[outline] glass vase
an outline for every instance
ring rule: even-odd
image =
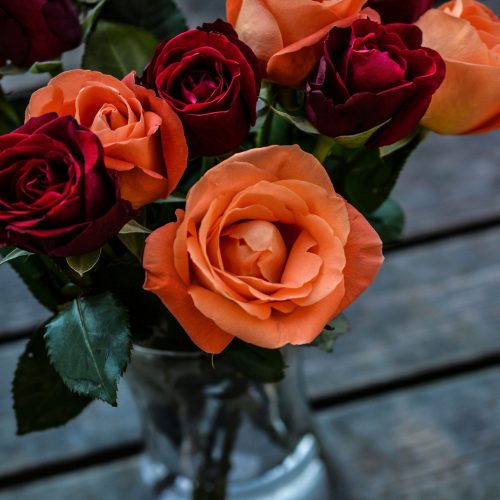
[[[127,377],[142,420],[145,448],[141,463],[141,475],[160,500],[331,500],[327,469],[320,455],[317,441],[311,430],[310,412],[304,397],[301,377],[300,354],[297,349],[288,351],[286,377],[282,382],[270,384],[256,382],[241,375],[232,368],[222,364],[214,366],[210,357],[200,353],[163,351],[135,346]]]

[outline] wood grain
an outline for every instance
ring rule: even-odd
[[[350,499],[362,500],[375,499],[394,500],[405,499],[494,500],[500,498],[500,399],[500,367],[385,396],[351,404],[345,407],[324,411],[317,416],[322,441],[334,466],[338,489],[333,497],[339,500]]]

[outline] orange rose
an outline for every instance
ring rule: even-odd
[[[443,5],[438,9],[429,10],[416,23],[423,31],[423,45],[437,50],[446,62],[446,78],[434,96],[422,123],[433,131],[444,134],[467,134],[482,133],[500,128],[500,21],[496,15],[484,5],[474,0],[456,0]]]
[[[360,10],[367,0],[226,0],[227,19],[235,28],[241,40],[251,47],[263,65],[269,78],[277,83],[294,87],[300,86],[317,64],[321,54],[321,42],[333,26],[348,26],[357,18],[362,17]],[[379,20],[380,16],[370,9],[365,9],[365,13],[370,13],[370,17]]]
[[[197,345],[206,352],[220,353],[235,336],[249,343],[267,348],[278,348],[286,344],[309,344],[322,330],[327,322],[345,308],[367,288],[377,273],[383,260],[381,240],[365,219],[340,196],[336,194],[324,167],[311,155],[304,152],[297,146],[271,146],[234,155],[209,171],[189,192],[185,212],[178,211],[178,222],[167,224],[154,232],[147,238],[143,264],[146,271],[145,289],[156,293]]]
[[[106,168],[118,171],[122,199],[129,200],[136,209],[159,198],[164,198],[175,188],[186,168],[188,151],[181,122],[166,102],[156,97],[153,92],[135,84],[132,72],[122,80],[98,72],[81,70],[71,70],[63,73],[52,79],[47,86],[35,92],[32,96],[26,112],[26,119],[52,112],[62,115],[73,115],[79,123],[87,127],[98,136],[104,147]]]

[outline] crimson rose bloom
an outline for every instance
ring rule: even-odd
[[[218,20],[212,24],[205,24],[200,28],[187,31],[173,38],[160,43],[151,62],[146,69],[142,79],[142,84],[153,89],[177,112],[183,123],[188,144],[191,150],[203,155],[216,155],[228,152],[242,143],[256,119],[256,105],[260,84],[257,59],[251,49],[240,40],[230,24]]]
[[[432,7],[434,0],[370,0],[366,5],[376,10],[381,16],[382,21],[384,24],[391,23],[412,23],[419,19],[421,15]]]
[[[98,248],[113,237],[134,214],[129,203],[118,198],[119,188],[116,180],[104,166],[102,146],[97,136],[68,116],[59,117],[53,112],[30,120],[20,128],[0,138],[0,245],[12,245],[31,251],[58,257],[64,257],[85,254]]]
[[[406,136],[418,123],[429,106],[432,96],[444,79],[445,65],[440,55],[431,49],[422,47],[422,33],[419,28],[413,25],[398,24],[382,25],[368,19],[356,20],[349,28],[332,28],[324,44],[324,53],[316,73],[306,86],[306,113],[309,119],[323,134],[333,137],[360,133],[391,120],[370,138],[368,146],[382,146],[394,143]]]
[[[72,49],[80,43],[81,31],[77,13],[70,0],[0,0],[0,66],[5,65],[7,61],[11,61],[18,66],[29,66],[35,62],[48,60],[57,56],[63,52]]]

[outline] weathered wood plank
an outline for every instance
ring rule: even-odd
[[[362,500],[375,499],[393,500],[408,499],[491,500],[500,498],[500,394],[500,367],[405,391],[379,397],[322,412],[317,417],[322,440],[334,467],[339,491],[333,497],[339,500],[350,499]]]
[[[138,441],[140,434],[137,414],[129,392],[123,383],[120,389],[118,410],[99,402],[91,404],[79,417],[63,427],[24,436],[16,436],[16,431],[10,386],[18,357],[24,347],[22,341],[2,346],[0,353],[0,461],[0,477],[24,470],[49,464],[55,461],[67,460],[112,448],[117,445]]]
[[[324,411],[315,416],[324,448],[332,464],[336,479],[336,490],[331,497],[340,500],[396,500],[407,499],[492,500],[499,497],[500,487],[500,399],[497,394],[500,383],[500,367],[449,380]],[[148,499],[147,492],[140,484],[137,459],[133,458],[103,466],[60,476],[10,489],[0,493],[0,500],[30,500],[34,498],[41,500],[89,500],[102,498],[102,492],[106,492],[106,500],[125,500]]]
[[[65,474],[7,490],[0,493],[0,500],[31,500],[35,499],[44,500],[153,500],[153,496],[147,487],[141,482],[137,457],[126,460],[114,462],[103,466],[95,467],[72,473]]]
[[[306,377],[312,397],[321,397],[360,388],[369,384],[385,382],[431,369],[480,357],[495,351],[500,352],[500,309],[497,304],[500,293],[500,261],[497,256],[500,245],[500,230],[496,229],[462,238],[417,248],[390,255],[375,283],[346,313],[351,325],[351,332],[338,340],[333,355],[310,348],[306,368]]]
[[[500,198],[498,194],[500,187],[500,132],[476,136],[442,136],[431,133],[410,158],[398,181],[392,196],[399,201],[405,210],[407,216],[406,235],[412,237],[441,231],[446,229],[479,222],[494,217],[500,217]]]

